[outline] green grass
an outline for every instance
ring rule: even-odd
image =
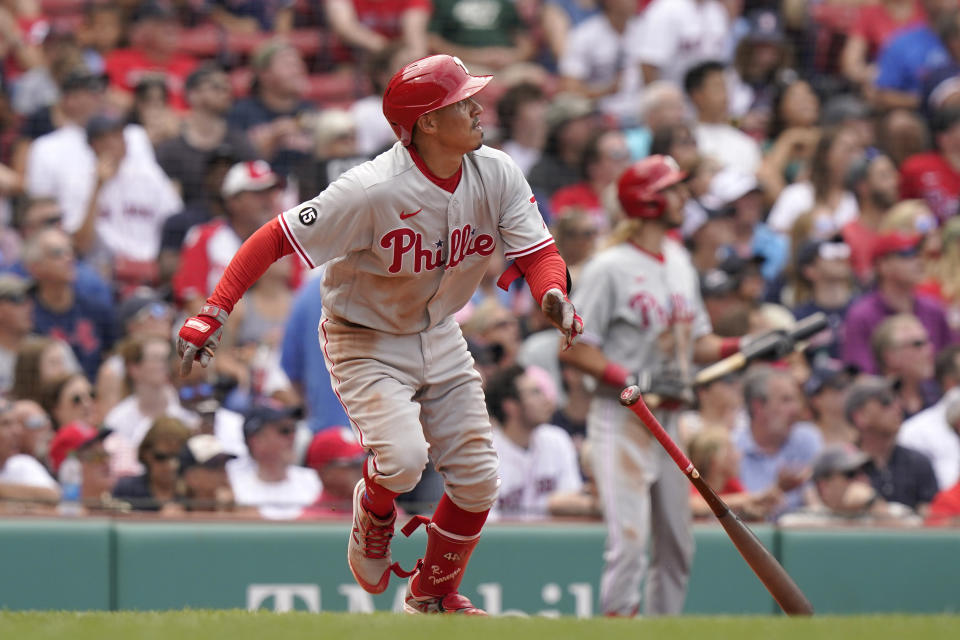
[[[289,613],[283,614],[237,611],[187,611],[134,613],[0,612],[0,638],[14,640],[34,639],[79,640],[241,640],[348,639],[379,640],[427,640],[433,638],[448,640],[559,640],[585,638],[591,640],[640,639],[671,640],[689,639],[704,640],[794,639],[799,640],[911,640],[918,637],[927,640],[960,638],[960,616],[890,616],[818,617],[810,619],[789,619],[782,617],[692,617],[665,619],[593,619],[495,618],[483,619],[453,616],[414,617],[395,614]]]

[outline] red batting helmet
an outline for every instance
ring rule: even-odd
[[[618,181],[618,199],[627,217],[634,218],[654,219],[660,217],[666,209],[666,201],[661,191],[680,182],[687,176],[686,172],[681,171],[673,157],[662,155],[653,155],[631,165],[621,176]]]
[[[410,144],[415,123],[420,116],[472,96],[488,84],[493,76],[472,76],[459,58],[447,55],[432,55],[413,62],[405,66],[392,77],[388,84],[383,97],[383,113],[394,131],[405,147]]]

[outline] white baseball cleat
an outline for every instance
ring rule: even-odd
[[[390,544],[393,536],[396,517],[395,509],[388,519],[380,520],[366,510],[361,503],[365,488],[365,480],[360,480],[354,489],[353,510],[353,527],[349,537],[347,558],[350,569],[357,583],[369,593],[378,594],[387,589],[393,564],[390,551]]]

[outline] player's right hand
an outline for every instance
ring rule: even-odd
[[[222,337],[222,326],[226,319],[227,315],[225,311],[211,305],[205,305],[199,314],[186,320],[178,333],[177,346],[177,352],[181,359],[180,374],[184,377],[190,373],[195,360],[199,360],[202,367],[207,367]]]

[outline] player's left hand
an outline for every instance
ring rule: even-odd
[[[541,302],[541,310],[552,323],[564,334],[565,342],[564,349],[570,348],[575,338],[583,332],[583,319],[577,314],[573,305],[560,289],[554,288],[548,290],[544,295]]]

